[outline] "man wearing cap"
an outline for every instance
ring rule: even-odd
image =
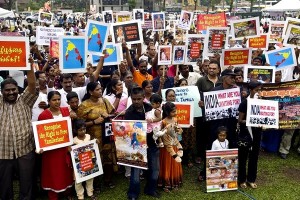
[[[237,139],[235,134],[237,125],[237,121],[236,117],[229,117],[231,118],[226,118],[214,120],[213,122],[214,126],[211,126],[211,132],[210,145],[217,137],[217,128],[221,126],[225,126],[228,130],[227,138],[229,142],[229,147],[231,148],[235,147],[236,141]],[[221,74],[222,84],[214,88],[213,87],[213,91],[224,90],[233,88],[237,87],[235,82],[235,78],[236,74],[231,70],[229,69],[225,69]]]

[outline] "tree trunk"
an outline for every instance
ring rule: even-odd
[[[233,1],[235,0],[230,0],[230,6],[229,11],[231,14],[233,7]]]
[[[250,3],[250,14],[252,12],[254,0],[251,0]]]

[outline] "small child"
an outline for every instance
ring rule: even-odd
[[[227,128],[223,126],[219,126],[217,130],[218,138],[214,141],[212,145],[212,149],[210,150],[218,150],[229,149],[229,143],[227,139],[226,140],[227,134]]]
[[[86,134],[86,128],[85,121],[80,119],[73,121],[73,133],[74,131],[77,136],[73,139],[75,145],[90,141],[90,139],[91,139],[89,134]],[[93,184],[93,178],[86,181],[86,188],[87,194],[89,197],[89,198],[93,200],[97,198],[93,195],[93,189],[94,191]],[[79,200],[84,199],[84,189],[82,185],[82,183],[75,183],[75,189]]]
[[[153,138],[158,147],[163,147],[163,143],[161,137],[162,136],[164,132],[160,132],[161,128],[162,114],[161,106],[162,100],[161,96],[157,94],[153,94],[150,98],[150,102],[152,106],[152,110],[146,114],[147,126],[147,133],[149,133],[153,132]]]

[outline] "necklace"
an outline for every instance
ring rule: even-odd
[[[226,149],[226,141],[223,142],[225,142],[225,146],[223,147],[220,141],[218,140],[219,143],[222,148],[222,149]]]

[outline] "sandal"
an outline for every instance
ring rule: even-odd
[[[252,189],[256,189],[257,188],[257,184],[253,182],[252,184],[252,182],[248,182],[249,185]]]
[[[97,198],[93,195],[88,197],[92,200],[97,200]]]
[[[246,182],[242,183],[241,182],[240,186],[242,189],[246,189],[247,187],[247,186]]]
[[[163,188],[164,192],[169,193],[170,193],[170,190],[167,188],[165,187]]]

